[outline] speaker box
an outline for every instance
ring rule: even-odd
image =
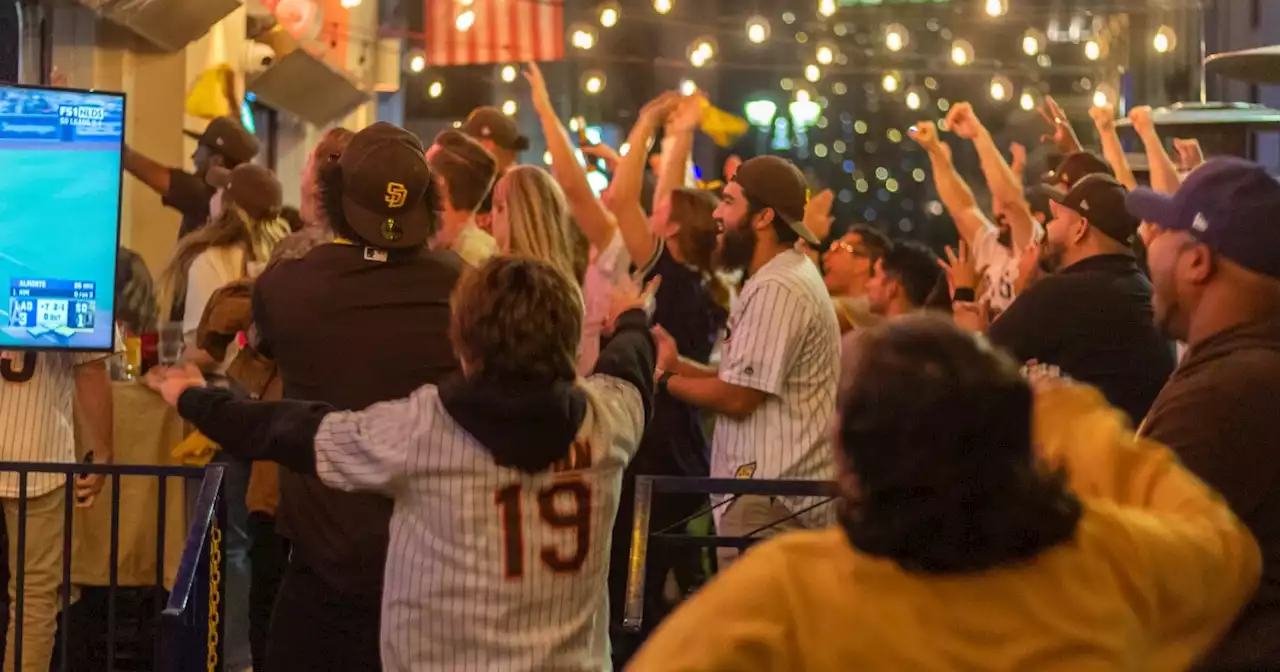
[[[216,23],[242,5],[241,0],[78,0],[81,4],[111,22],[129,29],[161,50],[169,52],[177,51],[204,35]]]
[[[270,46],[275,54],[269,65],[247,79],[246,90],[253,93],[260,104],[291,114],[317,126],[323,126],[342,118],[369,100],[370,96],[345,74],[335,69],[297,44],[282,28],[276,27],[256,40]]]

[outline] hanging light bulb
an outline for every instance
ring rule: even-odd
[[[1152,44],[1155,51],[1162,54],[1171,52],[1177,45],[1176,34],[1171,26],[1163,25],[1158,29],[1153,38]]]
[[[361,5],[362,0],[341,0],[341,6],[346,9],[352,9]]]
[[[824,65],[830,65],[835,59],[838,52],[838,47],[829,41],[823,41],[818,44],[816,51],[816,59],[819,64]]]
[[[905,96],[905,103],[908,109],[915,111],[920,109],[924,103],[924,94],[918,87],[913,85],[907,89]]]
[[[474,24],[475,20],[475,15],[473,11],[468,9],[458,14],[455,21],[455,26],[458,32],[463,32],[469,31]]]
[[[901,75],[896,71],[890,71],[883,76],[882,81],[882,86],[885,91],[891,93],[895,92],[900,88],[901,82]]]
[[[419,49],[414,49],[411,53],[408,63],[409,70],[414,73],[420,73],[425,70],[426,60],[425,54]]]
[[[806,66],[805,71],[805,79],[813,84],[821,80],[821,69],[816,65],[811,64]]]
[[[1013,85],[1008,77],[1001,75],[997,75],[990,80],[989,89],[989,93],[992,99],[1001,102],[1007,102],[1012,98],[1013,92]]]
[[[1034,28],[1031,28],[1023,33],[1021,45],[1023,52],[1030,57],[1039,54],[1046,41],[1046,37],[1042,31]]]
[[[701,68],[708,64],[713,58],[716,52],[716,48],[713,40],[708,37],[702,37],[697,39],[690,45],[687,55],[691,65],[696,68]]]
[[[966,40],[959,39],[953,42],[950,54],[950,58],[955,65],[962,66],[966,66],[972,63],[974,58],[974,50],[972,44]]]
[[[686,96],[693,96],[698,90],[697,84],[692,79],[685,79],[680,82],[679,89],[682,95]]]
[[[1116,90],[1109,84],[1104,83],[1099,85],[1094,91],[1092,98],[1093,105],[1097,107],[1115,106],[1117,99]]]
[[[502,81],[508,83],[514,82],[517,76],[517,69],[512,65],[507,65],[502,68],[500,73]]]
[[[1007,13],[1008,9],[1008,0],[984,0],[984,10],[987,15],[993,17],[1000,17]]]
[[[887,25],[884,32],[886,48],[894,52],[900,51],[909,44],[909,32],[901,23],[894,23]]]
[[[427,90],[428,96],[433,99],[438,98],[442,95],[444,88],[442,81],[437,80],[430,83]]]
[[[1025,111],[1032,111],[1035,107],[1035,100],[1033,95],[1029,89],[1024,89],[1020,97],[1019,103],[1021,108]]]
[[[577,49],[586,51],[591,49],[597,44],[597,34],[594,27],[583,23],[577,23],[570,27],[570,43]]]
[[[1099,59],[1101,55],[1101,45],[1095,40],[1091,40],[1086,41],[1084,49],[1085,56],[1088,60],[1095,61]]]
[[[582,81],[582,88],[587,94],[594,95],[598,94],[604,89],[606,82],[606,77],[604,73],[598,70],[591,70],[583,74]]]
[[[514,116],[517,111],[517,102],[513,99],[507,99],[502,105],[501,109],[504,115],[509,116]]]
[[[665,15],[671,11],[673,7],[673,0],[654,0],[653,5],[654,9],[657,13]]]
[[[619,4],[615,0],[611,0],[600,5],[598,12],[598,19],[601,26],[605,28],[611,28],[618,24],[621,11]]]
[[[746,23],[746,34],[749,41],[754,44],[760,44],[768,40],[770,33],[770,24],[763,16],[755,15],[748,19]]]
[[[819,0],[818,7],[818,14],[825,18],[836,14],[836,0]]]

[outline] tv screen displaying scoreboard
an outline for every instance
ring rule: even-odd
[[[125,100],[123,94],[28,87],[0,83],[0,291],[8,290],[8,300],[0,304],[0,350],[51,350],[110,351],[114,346],[116,272],[119,237]]]

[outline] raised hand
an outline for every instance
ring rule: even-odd
[[[1041,142],[1051,142],[1061,151],[1065,153],[1074,153],[1082,150],[1077,136],[1061,106],[1050,96],[1045,96],[1044,101],[1037,109],[1040,115],[1052,128],[1051,133],[1040,136]]]
[[[523,75],[530,87],[530,92],[535,110],[541,113],[554,113],[545,79],[538,65],[534,62],[529,62]]]
[[[908,129],[908,135],[922,147],[926,151],[932,153],[938,151],[941,144],[939,137],[937,128],[934,122],[926,121],[921,121],[914,125]]]
[[[975,333],[985,333],[989,327],[991,321],[990,314],[990,300],[983,300],[978,302],[958,301],[952,303],[952,309],[953,319],[957,326]]]
[[[723,176],[726,181],[731,181],[734,177],[741,166],[743,162],[742,158],[736,154],[728,157],[725,162],[723,169]]]
[[[700,126],[701,122],[704,99],[700,92],[692,96],[685,97],[678,103],[668,119],[668,127],[670,132],[684,133],[693,132]]]
[[[820,240],[825,240],[830,231],[834,219],[830,213],[834,197],[831,190],[823,190],[809,199],[804,210],[804,225]]]
[[[975,263],[967,244],[963,240],[959,242],[958,249],[947,246],[945,251],[947,259],[938,261],[939,266],[945,271],[953,293],[957,289],[961,288],[976,289],[978,282],[978,275],[975,267]]]
[[[1174,148],[1178,155],[1178,164],[1180,169],[1184,171],[1190,171],[1194,169],[1204,162],[1204,158],[1203,151],[1197,139],[1191,139],[1175,138],[1173,141]]]
[[[678,91],[667,91],[645,105],[640,110],[639,120],[655,128],[664,126],[671,114],[682,101],[683,97]]]
[[[946,127],[962,138],[973,140],[982,132],[983,128],[970,103],[962,102],[954,105],[950,108],[946,117]]]
[[[1090,109],[1089,114],[1099,132],[1110,132],[1115,130],[1116,116],[1115,106],[1109,105],[1095,106]]]
[[[1138,106],[1129,111],[1129,119],[1132,124],[1134,129],[1138,134],[1143,136],[1155,134],[1156,130],[1153,118],[1152,109],[1148,106]]]
[[[1027,151],[1025,146],[1016,142],[1012,142],[1009,149],[1011,156],[1010,168],[1016,178],[1020,181],[1025,180],[1025,171],[1027,163]]]

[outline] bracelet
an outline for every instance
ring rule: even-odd
[[[957,287],[954,291],[953,297],[953,302],[959,301],[972,302],[976,300],[976,294],[973,288],[965,287]]]
[[[657,381],[657,389],[664,394],[669,394],[668,387],[669,380],[675,375],[673,371],[661,371]]]

